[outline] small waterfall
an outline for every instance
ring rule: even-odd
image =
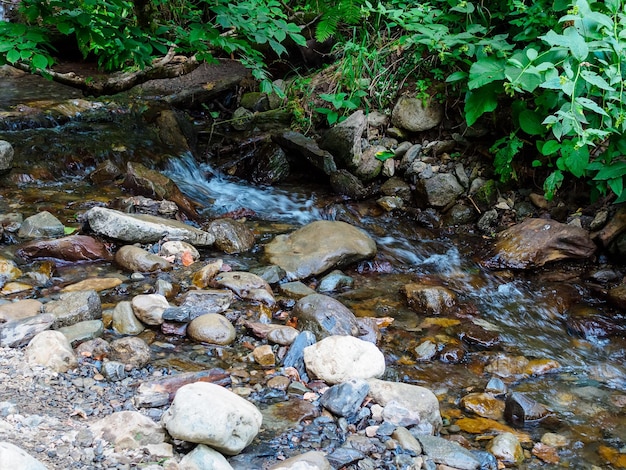
[[[171,159],[165,172],[180,188],[185,194],[205,207],[207,212],[213,215],[217,215],[243,208],[253,210],[262,220],[294,223],[303,225],[323,218],[321,211],[315,207],[315,200],[314,195],[304,195],[273,188],[255,187],[244,181],[242,182],[219,173],[207,163],[199,164],[190,153],[179,158]]]

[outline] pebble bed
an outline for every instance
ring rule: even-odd
[[[136,410],[132,401],[135,388],[148,377],[154,375],[149,368],[135,369],[123,380],[116,382],[100,381],[93,378],[98,372],[95,362],[85,358],[78,368],[63,374],[56,373],[45,367],[27,364],[22,350],[10,348],[0,348],[0,441],[9,442],[21,448],[51,469],[129,469],[141,464],[143,469],[155,458],[146,455],[140,450],[116,450],[104,440],[95,438],[89,428],[92,423],[105,416],[117,411],[132,410],[159,414],[151,417],[158,419],[161,413],[160,409]]]

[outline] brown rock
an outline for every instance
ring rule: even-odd
[[[449,313],[456,303],[456,297],[454,293],[448,289],[442,286],[433,286],[413,283],[405,285],[402,289],[406,296],[409,307],[417,312],[421,314],[434,315]]]
[[[69,285],[63,288],[61,292],[74,292],[84,290],[94,290],[98,292],[116,287],[121,284],[122,284],[122,280],[118,278],[89,278],[91,279],[86,279],[77,283]]]
[[[152,254],[134,245],[128,245],[120,248],[115,256],[115,262],[127,270],[131,271],[146,272],[151,272],[159,270],[168,270],[172,268],[172,264],[160,257]]]
[[[511,227],[498,234],[495,244],[493,257],[483,262],[487,267],[496,268],[528,269],[542,266],[547,263],[564,259],[585,259],[590,257],[596,252],[596,246],[592,241],[587,231],[579,227],[564,224],[550,220],[531,218],[521,223]]]
[[[226,253],[230,254],[246,252],[254,246],[255,238],[253,232],[241,222],[231,219],[223,218],[212,221],[207,229],[207,231],[215,236],[215,246]]]
[[[276,361],[274,353],[270,345],[263,345],[255,348],[252,353],[255,360],[259,365],[264,366],[274,366]]]
[[[133,193],[160,200],[170,200],[176,203],[182,212],[192,219],[197,220],[199,216],[192,201],[182,194],[179,188],[171,179],[160,173],[135,162],[128,162],[127,166],[127,170],[123,184],[124,187]]]
[[[53,258],[71,262],[84,261],[107,260],[111,260],[112,256],[103,243],[91,237],[83,235],[72,235],[64,238],[45,240],[37,240],[23,244],[18,251],[18,255],[24,258]]]
[[[471,393],[464,396],[461,400],[461,406],[465,409],[474,413],[482,417],[488,418],[496,420],[501,419],[503,416],[505,405],[503,401],[497,399],[490,393]]]

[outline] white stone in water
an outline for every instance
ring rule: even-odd
[[[518,438],[513,434],[509,432],[505,432],[495,437],[488,445],[488,451],[492,453],[497,459],[507,464],[512,464],[519,465],[524,459],[524,454]]]
[[[233,455],[237,454],[250,444],[259,431],[262,423],[262,413],[251,403],[219,385],[203,382],[197,382],[182,387],[178,390],[170,408],[163,414],[162,423],[172,437],[176,439],[208,445],[227,455]]]
[[[210,447],[202,444],[199,444],[196,448],[180,460],[178,467],[179,470],[200,470],[204,469],[219,470],[231,470],[233,468],[223,455]]]
[[[77,361],[69,341],[64,334],[58,331],[48,330],[36,335],[30,342],[25,351],[27,360],[30,364],[37,364],[45,366],[57,372],[64,372],[77,366]]]
[[[0,468],[12,468],[18,470],[47,470],[46,466],[22,449],[8,442],[0,442]]]
[[[442,421],[439,406],[437,398],[433,392],[427,388],[415,385],[396,382],[392,382],[374,379],[370,379],[368,382],[370,386],[369,396],[377,403],[382,406],[386,407],[391,404],[391,410],[386,411],[388,415],[394,410],[399,411],[403,409],[408,411],[414,419],[417,417],[421,428],[430,427],[432,431],[437,432],[442,428]],[[385,416],[385,410],[382,415]],[[414,422],[411,424],[419,424]]]
[[[13,158],[14,154],[14,150],[12,146],[9,142],[4,140],[0,140],[0,172],[6,171],[12,168]]]
[[[304,361],[309,374],[330,384],[341,383],[353,378],[362,379],[367,379],[381,376],[385,370],[385,361],[383,353],[373,344],[351,336],[330,336],[304,349]]]
[[[133,297],[131,302],[134,314],[145,324],[150,325],[159,325],[163,323],[163,311],[170,306],[167,300],[163,295],[157,294],[143,294]]]

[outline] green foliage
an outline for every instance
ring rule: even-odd
[[[346,118],[340,114],[346,111],[352,111],[359,108],[361,98],[365,93],[361,91],[357,91],[352,96],[348,96],[346,93],[342,92],[334,94],[320,94],[318,97],[332,105],[332,109],[320,107],[314,109],[315,111],[326,116],[328,124],[332,125]]]
[[[33,69],[45,69],[54,63],[49,52],[50,39],[48,32],[54,29],[63,35],[75,37],[79,48],[85,57],[89,55],[96,57],[101,68],[108,70],[149,66],[156,57],[166,53],[171,46],[181,53],[195,54],[200,60],[211,60],[217,51],[238,56],[260,82],[264,91],[270,91],[271,85],[260,48],[267,45],[279,56],[286,52],[284,42],[288,39],[299,45],[305,45],[305,39],[300,33],[300,27],[288,20],[282,4],[277,0],[242,0],[234,2],[223,0],[203,0],[176,3],[154,0],[153,5],[163,11],[163,17],[155,19],[147,30],[138,26],[138,12],[134,10],[143,2],[124,0],[21,0],[19,13],[26,24],[0,22],[0,60],[12,63],[19,61],[30,63]]]

